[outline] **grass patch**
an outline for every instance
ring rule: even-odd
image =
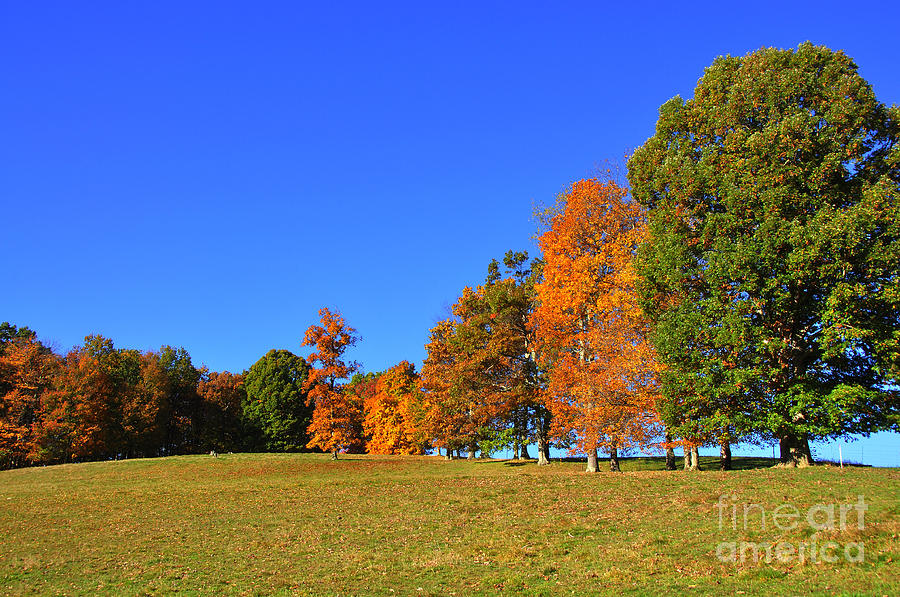
[[[801,470],[764,468],[768,459],[735,459],[736,471],[664,472],[660,458],[622,459],[624,473],[584,474],[582,462],[555,462],[548,467],[502,461],[447,461],[432,457],[347,456],[333,463],[326,454],[231,454],[78,464],[0,472],[0,594],[208,595],[213,594],[461,595],[498,593],[551,594],[743,593],[748,594],[893,594],[900,583],[898,536],[900,527],[897,493],[900,470],[817,467]],[[854,503],[863,494],[868,505],[864,527],[820,532],[819,541],[864,542],[865,562],[720,563],[715,554],[720,542],[809,542],[813,531],[805,522],[795,530],[762,529],[751,514],[749,528],[733,530],[728,518],[721,529],[717,502],[721,494],[734,495],[735,504],[757,504],[768,512],[787,502],[805,513],[812,505]],[[703,465],[712,470],[718,459],[702,459]]]

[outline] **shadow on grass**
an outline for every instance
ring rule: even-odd
[[[665,471],[665,456],[658,457],[619,457],[619,463],[623,471]],[[777,459],[762,457],[732,457],[732,470],[746,470],[763,469],[771,467],[778,463]],[[501,464],[507,467],[518,467],[536,464],[536,459],[521,460],[476,459],[472,462],[479,464]],[[702,470],[720,470],[721,459],[717,457],[707,457],[701,456],[700,461]],[[551,459],[551,463],[577,463],[586,464],[586,457],[562,457]],[[600,457],[598,463],[602,471],[607,469],[608,457]],[[683,457],[676,457],[676,470],[682,470],[684,462]]]

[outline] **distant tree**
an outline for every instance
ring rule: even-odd
[[[208,372],[203,368],[197,390],[201,401],[202,422],[200,436],[202,451],[211,450],[222,452],[233,451],[243,447],[242,406],[247,403],[247,393],[242,375],[228,372]],[[305,398],[300,396],[300,401],[305,407]],[[301,437],[305,437],[305,428]]]
[[[36,339],[34,333],[26,328],[16,330],[13,325],[12,333],[7,334],[9,328],[0,329],[0,468],[10,468],[38,461],[36,449],[36,433],[40,425],[42,395],[50,385],[58,366],[58,357]]]
[[[404,454],[419,455],[424,454],[428,442],[423,430],[419,425],[421,402],[420,392],[417,386],[418,376],[413,365],[407,361],[403,361],[377,376],[375,391],[367,400],[365,406],[364,432],[368,439],[366,447],[367,452],[373,454]]]
[[[347,445],[343,448],[344,452],[352,454],[361,454],[366,452],[367,437],[364,430],[365,406],[373,400],[377,390],[377,382],[380,375],[372,372],[366,373],[356,372],[352,377],[349,383],[344,385],[342,389],[347,407],[347,413],[350,430],[347,434],[352,438]]]
[[[2,322],[0,325],[0,352],[9,343],[19,340],[36,338],[36,333],[27,327],[28,326],[18,327],[8,322]]]
[[[90,335],[85,338],[84,345],[70,350],[63,359],[51,389],[44,396],[42,407],[41,424],[36,442],[39,460],[47,462],[63,462],[75,459],[84,460],[101,459],[116,452],[121,439],[119,422],[117,416],[118,386],[115,373],[117,368],[119,355],[111,340],[98,335]]]
[[[534,333],[528,322],[535,305],[534,283],[539,277],[539,261],[529,262],[527,253],[508,251],[502,262],[492,260],[485,283],[475,288],[466,287],[452,308],[452,318],[440,322],[432,329],[419,385],[424,392],[422,407],[423,424],[435,447],[448,449],[448,455],[455,449],[466,448],[471,459],[480,448],[484,457],[492,450],[513,448],[514,457],[527,457],[527,444],[537,441],[539,464],[549,463],[550,413],[542,401],[544,379],[538,363]]]
[[[161,365],[159,353],[149,351],[145,353],[130,349],[120,350],[112,373],[116,389],[115,407],[116,411],[114,424],[117,432],[116,451],[124,457],[142,457],[159,455],[163,452],[167,428],[171,415],[170,402],[171,386],[170,379]]]
[[[18,327],[7,322],[2,322],[0,325],[0,356],[2,356],[8,346],[12,346],[17,344],[24,340],[34,341],[37,335],[27,327]],[[0,369],[0,395],[3,395],[13,388],[14,383],[13,378],[16,374],[16,367],[10,363],[4,368]]]
[[[186,453],[195,452],[199,449],[198,438],[201,414],[201,402],[196,390],[200,379],[200,372],[192,363],[191,358],[186,349],[163,346],[159,352],[159,362],[168,377],[168,403],[170,414],[166,437],[166,453]]]
[[[537,305],[536,284],[541,280],[543,261],[535,259],[529,262],[527,252],[507,251],[501,265],[496,259],[490,263],[483,291],[484,299],[488,307],[490,338],[487,345],[489,354],[499,357],[492,365],[494,369],[494,384],[502,404],[501,408],[509,425],[514,457],[527,457],[527,445],[533,441],[538,445],[538,464],[549,464],[550,429],[552,414],[545,404],[546,372],[541,368],[536,333],[530,321]]]
[[[456,328],[456,322],[450,318],[439,322],[430,330],[429,341],[425,346],[427,354],[419,379],[419,386],[423,393],[423,412],[421,425],[427,436],[431,438],[433,447],[445,449],[447,458],[451,459],[454,452],[471,445],[475,438],[478,426],[473,419],[473,407],[471,399],[460,386],[457,370],[459,363],[459,356],[452,343]]]
[[[549,227],[538,240],[544,257],[543,280],[536,286],[538,303],[532,319],[542,357],[549,372],[549,385],[546,396],[558,436],[574,438],[577,451],[588,454],[588,470],[597,471],[597,448],[609,452],[611,469],[618,470],[618,450],[648,444],[657,433],[655,406],[657,391],[657,365],[653,351],[646,338],[647,327],[634,290],[635,276],[632,266],[633,255],[645,232],[643,213],[639,205],[627,198],[627,190],[611,182],[590,179],[575,182],[549,213]]]
[[[346,363],[342,355],[359,340],[355,329],[347,325],[340,313],[332,313],[327,307],[319,310],[320,325],[312,325],[306,330],[303,346],[312,346],[315,350],[307,357],[312,368],[304,385],[310,405],[314,405],[313,417],[309,430],[311,438],[307,445],[331,452],[333,459],[337,459],[338,452],[346,449],[356,441],[354,411],[351,403],[344,391],[340,380],[347,380],[360,367],[354,362]]]
[[[272,349],[257,361],[243,376],[245,396],[243,400],[243,417],[247,424],[251,438],[255,435],[257,447],[272,451],[301,451],[305,449],[310,438],[308,429],[311,419],[312,408],[307,404],[307,392],[304,386],[309,376],[310,368],[305,360],[289,351]],[[207,396],[218,391],[221,400],[228,402],[240,391],[235,387],[236,379],[216,379],[215,387],[205,383],[200,390]]]
[[[900,108],[881,105],[853,62],[842,53],[804,43],[795,50],[762,49],[743,57],[720,57],[705,72],[689,101],[676,97],[662,105],[655,133],[629,160],[629,179],[634,196],[649,210],[649,237],[638,259],[642,305],[653,322],[655,347],[667,367],[662,378],[665,401],[664,418],[680,435],[728,441],[748,435],[777,438],[786,465],[810,462],[809,440],[898,428],[900,347]]]
[[[455,319],[454,332],[449,339],[449,347],[453,355],[451,375],[451,404],[464,410],[464,429],[467,436],[468,459],[474,459],[481,440],[486,437],[493,439],[505,423],[505,397],[499,384],[506,376],[502,370],[506,363],[492,343],[491,308],[485,297],[485,288],[480,286],[474,289],[465,286],[462,294],[452,308]]]

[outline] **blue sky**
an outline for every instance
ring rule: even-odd
[[[482,281],[488,261],[510,249],[532,249],[534,203],[549,202],[569,182],[591,174],[603,160],[618,159],[652,135],[659,105],[677,93],[688,98],[703,70],[718,54],[745,54],[762,46],[793,47],[806,40],[848,52],[883,103],[900,103],[900,48],[894,43],[900,10],[891,3],[691,4],[474,2],[470,3],[132,2],[27,3],[1,0],[0,22],[0,194],[5,222],[1,242],[5,291],[0,296],[0,319],[31,327],[62,351],[99,332],[123,347],[185,346],[196,362],[217,370],[243,371],[271,347],[301,352],[300,341],[322,305],[340,309],[364,339],[350,356],[375,371],[405,359],[420,363],[428,330],[463,288]],[[878,440],[888,459],[900,460],[896,433]]]

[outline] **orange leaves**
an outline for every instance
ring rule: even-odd
[[[25,460],[34,449],[37,416],[40,410],[41,394],[50,383],[58,363],[58,358],[31,335],[27,335],[0,344],[0,468]]]
[[[537,285],[538,307],[531,319],[543,360],[550,370],[547,402],[554,414],[557,435],[576,434],[580,450],[591,451],[596,447],[619,448],[646,442],[654,430],[653,408],[656,390],[656,363],[653,352],[645,338],[646,327],[634,291],[635,277],[631,259],[645,234],[645,221],[640,206],[628,199],[626,190],[613,183],[591,179],[575,182],[569,191],[561,195],[550,219],[550,228],[538,239],[545,261],[543,281]]]
[[[332,313],[327,307],[319,310],[321,326],[312,325],[306,331],[303,346],[314,346],[314,352],[309,355],[308,361],[312,367],[304,385],[309,401],[315,405],[312,421],[307,431],[311,438],[307,447],[318,447],[335,455],[358,440],[355,430],[355,417],[349,401],[338,381],[349,377],[359,367],[355,362],[347,363],[342,360],[343,353],[359,340],[355,329],[347,325],[340,313]]]
[[[378,376],[374,393],[367,397],[364,405],[365,417],[363,424],[365,435],[369,438],[366,447],[368,454],[424,454],[425,444],[425,435],[419,427],[421,404],[421,393],[417,386],[418,376],[415,372],[413,365],[405,360]]]

